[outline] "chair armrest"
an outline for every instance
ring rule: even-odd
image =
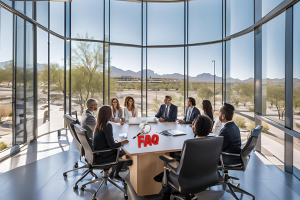
[[[234,154],[225,152],[221,152],[222,155],[237,156],[238,156],[239,158],[240,154]]]
[[[106,152],[112,151],[114,149],[110,149],[106,150],[101,150],[93,151],[92,153],[94,154]]]
[[[164,168],[164,169],[175,174],[175,175],[179,176],[175,170],[171,168],[168,168],[171,166],[166,167],[165,165]]]
[[[169,156],[165,155],[163,156],[159,156],[160,159],[168,163],[171,162],[173,162],[177,160]]]

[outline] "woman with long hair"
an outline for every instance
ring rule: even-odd
[[[123,111],[119,103],[119,100],[116,98],[112,98],[110,102],[110,106],[112,110],[112,117],[111,121],[114,122],[120,122],[121,125],[125,124],[124,123],[124,119],[122,118],[123,116]]]
[[[96,160],[97,163],[104,163],[115,162],[117,154],[117,149],[129,142],[128,140],[124,140],[120,142],[115,142],[114,138],[113,137],[113,130],[112,125],[108,122],[111,120],[112,116],[112,111],[110,107],[111,106],[103,105],[99,110],[97,119],[97,123],[94,130],[94,135],[93,142],[95,151],[96,150],[101,150],[114,149],[116,150],[101,153],[100,155],[97,155]],[[118,165],[113,167],[111,173],[110,171],[109,177],[112,178],[120,179],[119,175],[118,174],[126,161],[119,161]],[[120,157],[124,155],[125,154],[120,152]]]
[[[135,102],[133,98],[134,97],[128,96],[125,98],[124,105],[124,117],[126,122],[127,120],[128,122],[129,118],[134,117],[138,117],[138,110],[135,105]]]
[[[203,100],[202,105],[202,109],[204,113],[204,115],[207,115],[214,123],[213,113],[214,115],[214,113],[211,102],[208,100]]]

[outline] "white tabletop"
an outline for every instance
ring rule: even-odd
[[[138,148],[138,138],[132,139],[139,131],[139,125],[130,125],[126,122],[123,126],[118,123],[111,122],[113,129],[114,134],[128,133],[128,137],[129,143],[123,146],[124,151],[129,155],[131,155],[151,153],[172,152],[181,150],[185,140],[194,138],[194,134],[191,127],[187,124],[179,124],[176,122],[165,122],[149,123],[151,126],[151,132],[147,134],[150,135],[157,134],[159,137],[159,144],[145,147],[144,147],[143,143],[141,147],[142,148]],[[178,130],[183,131],[187,135],[179,136],[165,136],[158,133],[164,130],[171,130]],[[142,116],[141,120],[145,121],[148,119]],[[114,135],[115,139],[117,139],[118,135]]]

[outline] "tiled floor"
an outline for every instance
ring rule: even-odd
[[[60,140],[57,139],[56,133],[52,133],[38,139],[38,141],[28,146],[28,148],[17,155],[0,163],[0,200],[31,200],[79,199],[91,199],[95,189],[99,186],[99,183],[90,184],[84,191],[73,189],[74,184],[84,171],[84,170],[69,173],[65,179],[62,174],[66,171],[72,168],[79,156],[75,145],[69,134],[62,136]],[[256,199],[285,200],[300,200],[300,182],[295,176],[283,172],[266,159],[264,156],[257,152],[253,152],[246,172],[237,172],[231,171],[230,174],[240,178],[241,188],[255,195]],[[221,186],[215,186],[201,193],[197,194],[199,200],[207,199],[212,200],[223,199],[221,200],[234,199],[229,192]],[[103,186],[98,193],[97,198],[107,200],[114,200],[123,199],[123,195],[120,191],[110,184]],[[154,196],[142,197],[137,196],[129,184],[128,194],[130,199],[142,200],[155,199],[159,199],[159,195]],[[91,180],[92,176],[88,175],[78,186]],[[129,172],[123,172],[122,175],[129,183]],[[252,199],[246,195],[237,194],[242,199]],[[100,170],[95,173],[100,177]]]

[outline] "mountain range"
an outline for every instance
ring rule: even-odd
[[[140,77],[141,73],[141,71],[135,72],[131,70],[125,70],[118,68],[114,66],[111,66],[111,77],[131,76],[132,77]],[[148,69],[147,72],[147,76],[153,78],[160,78],[179,79],[183,79],[184,75],[179,73],[167,74],[165,74],[161,75],[156,73],[152,70]],[[212,74],[208,73],[197,74],[195,77],[189,76],[189,81],[192,82],[214,82],[214,77]],[[226,80],[230,80],[230,82],[253,82],[254,78],[253,77],[243,80],[232,78],[231,77]],[[268,79],[268,81],[275,82],[284,82],[284,79],[279,79],[275,78],[277,79]],[[216,75],[215,80],[218,84],[222,82],[222,77],[217,76]],[[37,63],[37,66],[38,70],[42,70],[44,68],[44,64]],[[0,62],[0,68],[1,68],[5,65],[11,62],[12,61],[6,61],[4,62]],[[295,80],[294,81],[300,82],[300,79],[294,78]],[[143,70],[144,76],[146,75],[146,70]]]
[[[131,70],[123,70],[114,66],[111,66],[111,72],[110,76],[113,77],[129,76],[134,77],[140,77],[141,71],[135,72]],[[153,78],[160,78],[179,79],[183,79],[184,77],[184,75],[177,73],[169,74],[165,74],[161,75],[156,73],[152,70],[148,69],[147,72],[147,76]],[[189,81],[194,82],[214,82],[214,77],[212,74],[208,73],[201,73],[203,74],[199,74],[196,76],[195,77],[189,76]],[[253,78],[249,78],[245,80],[241,80],[232,78],[229,78],[231,82],[250,82],[254,80]],[[216,76],[215,79],[216,82],[221,83],[222,81],[222,77]],[[143,70],[144,75],[146,74],[146,70]]]

